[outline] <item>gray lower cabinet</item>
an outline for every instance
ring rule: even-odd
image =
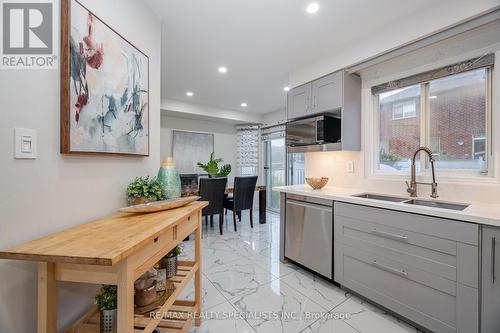
[[[481,333],[496,333],[500,332],[500,257],[500,228],[488,227],[483,227],[482,238],[482,282]]]
[[[345,287],[395,312],[426,329],[438,333],[479,333],[479,226],[475,224],[383,209],[345,203],[335,202],[334,207],[334,272],[335,280]]]

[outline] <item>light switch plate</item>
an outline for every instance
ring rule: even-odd
[[[15,159],[37,159],[37,133],[35,130],[22,128],[15,128]]]
[[[354,173],[354,161],[350,161],[346,162],[346,171],[349,173]]]

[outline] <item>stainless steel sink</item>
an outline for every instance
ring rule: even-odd
[[[356,197],[368,199],[385,201],[398,202],[402,202],[408,199],[406,198],[391,196],[383,195],[368,193],[362,193],[364,194],[353,195],[353,197]]]
[[[441,201],[428,200],[416,199],[408,199],[408,198],[368,193],[361,194],[353,195],[353,197],[384,201],[388,201],[419,206],[423,206],[437,208],[461,211],[467,208],[470,204],[453,203]]]
[[[468,204],[451,203],[439,201],[433,201],[417,199],[412,199],[402,202],[405,204],[409,204],[413,205],[430,207],[437,208],[454,210],[461,211],[465,209],[470,205]]]

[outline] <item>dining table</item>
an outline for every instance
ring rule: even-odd
[[[267,194],[267,189],[265,185],[256,185],[255,190],[258,194],[259,198],[259,224],[266,224]],[[197,186],[195,187],[188,186],[182,189],[182,196],[189,196],[198,195],[199,193]],[[234,193],[234,185],[230,185],[226,187],[225,194],[228,195]]]

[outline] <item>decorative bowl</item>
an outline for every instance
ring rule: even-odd
[[[329,178],[327,177],[323,177],[319,178],[309,177],[310,178],[305,178],[307,184],[313,188],[314,189],[320,189],[324,187],[328,182]]]
[[[186,205],[192,202],[196,201],[201,197],[197,196],[191,196],[189,197],[178,198],[159,201],[155,201],[138,205],[121,208],[119,210],[120,212],[131,213],[152,213],[167,210],[178,208]]]

